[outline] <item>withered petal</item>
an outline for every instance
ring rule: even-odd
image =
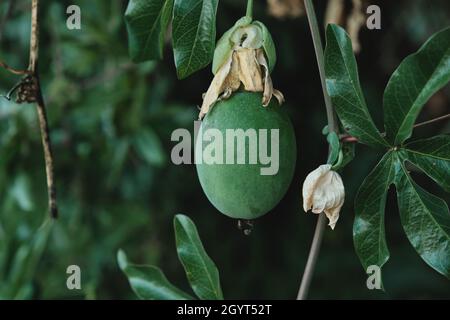
[[[217,100],[219,96],[223,91],[223,87],[230,72],[232,64],[233,59],[233,55],[230,55],[229,59],[223,64],[214,77],[204,97],[199,116],[199,119],[202,119],[204,115],[208,112],[210,108]]]

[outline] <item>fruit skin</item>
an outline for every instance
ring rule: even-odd
[[[259,164],[259,156],[257,164],[248,164],[248,141],[246,141],[246,164],[196,164],[198,176],[202,187],[210,202],[222,213],[230,217],[240,219],[254,219],[263,215],[275,207],[285,194],[293,177],[296,159],[296,142],[293,127],[290,120],[274,98],[266,108],[262,106],[262,93],[236,92],[228,99],[217,102],[213,108],[208,112],[203,120],[196,143],[196,154],[201,150],[202,133],[206,130],[212,128],[219,129],[225,138],[225,129],[241,129],[246,130],[250,128],[259,129],[279,129],[279,171],[274,175],[260,175],[260,168],[270,166]],[[268,130],[267,140],[270,149],[270,130]],[[203,149],[210,143],[203,142]],[[223,160],[226,153],[224,148]]]

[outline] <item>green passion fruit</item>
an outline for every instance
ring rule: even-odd
[[[288,189],[294,173],[296,158],[296,142],[293,127],[288,117],[274,98],[266,108],[262,106],[262,93],[242,92],[236,92],[229,99],[218,101],[215,105],[206,115],[201,124],[196,141],[196,168],[201,185],[209,201],[222,213],[227,216],[238,219],[255,219],[265,214],[276,206],[285,194]],[[222,147],[210,148],[212,144],[220,137]],[[238,132],[245,132],[244,139],[239,141]],[[268,157],[272,163],[269,164]]]

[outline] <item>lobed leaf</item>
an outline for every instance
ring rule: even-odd
[[[411,136],[414,124],[419,113],[424,105],[431,96],[449,82],[450,78],[450,27],[435,34],[415,53],[405,58],[392,75],[386,87],[383,99],[385,122],[385,127],[388,141],[395,145],[399,145]]]
[[[406,159],[422,170],[426,174],[442,187],[445,191],[450,192],[450,135],[439,135],[434,137],[412,142],[406,145],[404,149],[404,159]]]
[[[395,173],[394,167],[395,163],[394,155],[388,152],[366,178],[360,187],[355,199],[355,219],[353,227],[353,238],[356,251],[365,270],[371,265],[376,265],[381,268],[386,263],[389,258],[389,252],[386,241],[384,218],[387,193],[390,186],[394,181]]]
[[[412,245],[426,263],[440,273],[450,279],[450,214],[447,204],[441,199],[429,193],[414,182],[409,175],[403,163],[401,163],[401,168],[398,172],[395,183],[397,188],[398,203],[402,225],[409,240]]]

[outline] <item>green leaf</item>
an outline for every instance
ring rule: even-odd
[[[21,288],[32,282],[33,278],[35,275],[36,269],[40,261],[44,251],[47,245],[49,236],[50,236],[53,224],[53,220],[50,219],[45,221],[41,227],[36,232],[32,239],[27,243],[21,245],[15,254],[12,262],[11,271],[8,277],[7,296],[8,296],[16,300]]]
[[[164,40],[167,29],[172,16],[173,0],[130,0],[125,13],[125,20],[128,34],[130,55],[134,62],[140,62],[155,59],[161,59],[163,55]]]
[[[329,144],[330,148],[329,156],[327,162],[329,164],[334,164],[336,161],[339,155],[340,149],[340,143],[338,135],[334,132],[330,132],[327,136],[327,140]]]
[[[166,161],[166,156],[162,145],[160,140],[158,136],[154,131],[149,128],[138,131],[133,140],[134,146],[137,152],[148,164],[160,167],[164,165]]]
[[[163,273],[159,268],[152,266],[135,265],[129,264],[125,253],[121,250],[119,250],[117,256],[118,263],[121,270],[124,272],[128,279],[131,287],[136,294],[140,299],[151,300],[186,300],[193,299],[191,296],[172,285],[167,279]]]
[[[343,159],[339,167],[339,168],[343,168],[344,167],[354,159],[355,155],[355,143],[346,143],[344,142],[342,146]]]
[[[7,260],[9,244],[9,240],[6,233],[4,229],[1,220],[0,225],[0,280],[4,279],[7,267]],[[0,300],[1,298],[1,290],[2,286],[0,286]]]
[[[440,135],[426,139],[414,141],[406,145],[404,150],[405,158],[419,168],[426,174],[442,187],[445,191],[450,192],[450,135]]]
[[[355,200],[355,219],[353,227],[353,238],[356,251],[365,270],[371,265],[376,265],[381,268],[386,263],[389,258],[389,253],[386,241],[384,217],[387,193],[390,186],[394,181],[395,174],[394,167],[394,157],[392,153],[387,153],[372,171],[366,178],[360,187]]]
[[[223,299],[218,270],[215,264],[207,254],[203,246],[194,223],[187,216],[178,214],[174,219],[174,225],[176,240],[177,250],[179,258],[185,270],[188,279],[193,290],[200,299],[209,300]]]
[[[370,115],[360,86],[356,61],[353,52],[351,41],[345,30],[338,26],[329,24],[326,31],[325,67],[327,89],[337,113],[346,131],[351,135],[357,138],[361,142],[371,146],[377,147],[388,146],[386,142],[376,127]]]
[[[332,169],[332,170],[337,171],[342,170],[346,165],[352,161],[355,155],[355,144],[353,143],[344,143],[346,142],[342,143],[341,148],[339,151],[338,157],[337,161],[333,164]]]
[[[174,6],[173,29],[173,45],[175,62],[178,78],[182,79],[201,69],[210,63],[213,57],[214,52],[216,29],[216,13],[218,4],[218,0],[175,0]]]
[[[32,211],[34,208],[34,203],[33,199],[30,185],[31,185],[30,181],[29,176],[24,173],[20,173],[14,180],[14,181],[11,185],[10,191],[12,196],[16,201],[21,210],[28,211]]]
[[[230,39],[233,32],[237,29],[241,27],[246,26],[251,23],[251,18],[246,16],[245,16],[236,21],[233,27],[226,31],[218,41],[215,49],[214,54],[212,66],[212,71],[215,75],[219,69],[226,61],[229,57],[231,53],[233,48],[233,44]]]
[[[255,21],[251,24],[254,24],[260,27],[262,34],[263,44],[263,48],[265,53],[268,60],[269,72],[272,72],[275,66],[276,62],[276,57],[277,59],[275,45],[273,41],[272,37],[269,31],[265,25],[261,22],[259,21]]]
[[[440,273],[450,279],[450,213],[447,204],[441,199],[429,193],[413,182],[402,162],[401,168],[397,174],[396,181],[398,203],[402,225],[409,240],[412,245],[426,263]]]
[[[396,70],[392,75],[386,87],[383,100],[385,119],[385,124],[388,140],[395,145],[400,144],[410,137],[417,117],[423,106],[432,95],[448,83],[450,79],[450,28],[446,28],[432,36],[417,52],[405,58]]]

